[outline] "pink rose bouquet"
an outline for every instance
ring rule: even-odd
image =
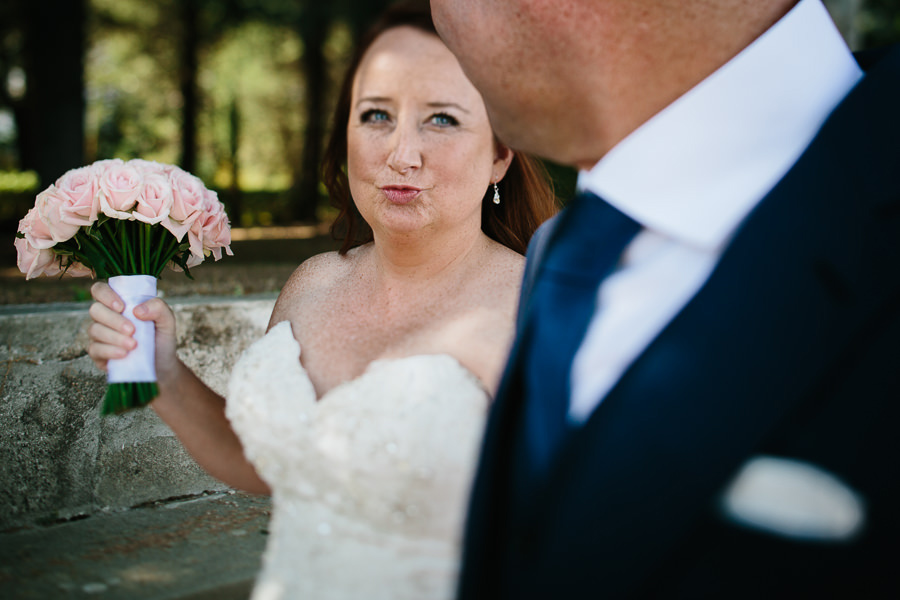
[[[155,373],[153,324],[137,320],[132,313],[134,306],[156,295],[156,282],[167,265],[191,277],[189,268],[200,264],[209,254],[219,261],[223,248],[229,256],[231,239],[229,220],[215,193],[207,189],[200,179],[175,166],[137,159],[126,161],[113,159],[70,170],[37,196],[34,206],[20,222],[15,242],[18,268],[30,279],[43,275],[66,274],[106,278],[126,303],[125,314],[135,325],[138,347],[124,359],[110,361],[107,391],[102,412],[109,415],[145,405],[158,395]]]

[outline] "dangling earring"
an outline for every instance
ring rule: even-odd
[[[496,206],[500,204],[500,199],[499,190],[496,182],[493,183],[494,191],[493,202]]]

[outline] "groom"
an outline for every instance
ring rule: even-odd
[[[436,25],[485,99],[497,135],[513,147],[580,168],[578,197],[531,242],[516,342],[488,427],[467,523],[460,599],[594,598],[900,597],[900,579],[894,575],[900,512],[900,300],[900,51],[853,58],[819,0],[431,0]]]

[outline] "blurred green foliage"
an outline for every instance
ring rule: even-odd
[[[137,157],[178,164],[182,151],[184,97],[181,65],[185,31],[182,7],[189,2],[197,11],[196,31],[198,110],[196,125],[196,172],[228,204],[239,202],[242,215],[235,220],[245,226],[291,221],[292,186],[296,186],[311,118],[307,110],[311,91],[324,93],[324,109],[317,118],[327,125],[339,81],[351,53],[356,36],[388,0],[106,0],[86,0],[86,49],[84,57],[86,109],[85,113],[84,162],[113,157]],[[16,222],[31,204],[40,184],[33,171],[17,172],[15,101],[26,87],[23,29],[15,27],[16,6],[33,0],[0,3],[0,197],[0,225]],[[833,15],[844,9],[842,31],[851,28],[855,46],[865,48],[900,42],[900,0],[830,0],[826,2]],[[325,63],[325,78],[310,90],[307,40],[321,38],[325,33],[320,50]],[[571,196],[576,178],[573,169],[550,164],[560,198]],[[330,215],[324,201],[318,210],[320,218]]]
[[[900,0],[864,0],[863,9],[858,14],[856,23],[861,35],[861,46],[865,48],[873,48],[893,44],[900,43]]]
[[[14,194],[29,193],[37,189],[39,181],[37,175],[34,171],[27,171],[23,172],[15,171],[0,171],[0,194]]]
[[[239,187],[243,190],[281,190],[289,188],[302,151],[303,111],[306,93],[301,62],[305,48],[297,29],[278,19],[292,3],[270,1],[269,18],[260,10],[251,13],[247,20],[232,22],[221,13],[221,3],[202,2],[201,20],[205,23],[199,43],[198,85],[202,104],[197,124],[198,154],[196,174],[214,187],[229,188],[232,184],[233,111],[240,127],[236,158],[239,164]],[[89,50],[85,62],[88,100],[86,119],[86,144],[88,160],[112,157],[139,157],[170,163],[178,162],[181,130],[177,48],[180,34],[176,23],[170,23],[172,0],[92,0],[89,22]],[[345,24],[337,19],[330,28],[325,50],[332,76],[326,85],[333,87],[338,73],[342,72],[353,41]]]

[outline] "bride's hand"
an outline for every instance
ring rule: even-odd
[[[91,294],[95,301],[88,310],[93,322],[87,331],[91,341],[87,352],[99,369],[106,371],[108,360],[124,358],[138,344],[133,336],[135,327],[122,313],[124,309],[124,302],[109,285],[103,282],[97,282],[91,288]],[[156,363],[157,377],[162,386],[169,377],[175,375],[177,368],[175,321],[173,312],[165,302],[158,298],[153,298],[135,307],[134,312],[136,319],[155,322]]]

